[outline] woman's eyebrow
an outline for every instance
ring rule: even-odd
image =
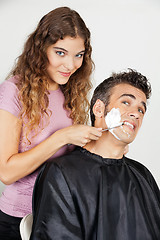
[[[59,47],[54,47],[54,49],[63,51],[68,52],[66,49]]]
[[[69,51],[65,49],[60,47],[52,47],[56,50],[59,50],[67,52]],[[81,51],[76,54],[81,54],[85,53],[85,50],[81,50]]]
[[[85,53],[85,50],[83,50],[79,52],[76,54],[81,54]]]

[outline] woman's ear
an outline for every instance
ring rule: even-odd
[[[104,115],[105,108],[105,104],[99,99],[97,99],[93,107],[93,112],[95,116],[95,119],[97,117],[98,118],[102,118]]]

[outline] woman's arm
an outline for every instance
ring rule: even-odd
[[[5,184],[10,184],[31,173],[39,167],[43,163],[49,158],[53,155],[63,146],[67,144],[72,144],[81,146],[92,140],[97,140],[101,135],[101,131],[96,128],[88,126],[80,125],[74,125],[57,131],[45,140],[38,145],[27,151],[22,153],[18,153],[19,144],[22,125],[22,121],[10,113],[4,110],[0,110],[0,171],[0,180]]]

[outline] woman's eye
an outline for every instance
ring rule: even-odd
[[[76,57],[78,58],[82,58],[84,54],[77,54]]]
[[[56,54],[60,56],[64,56],[66,54],[64,52],[60,51],[56,51]]]

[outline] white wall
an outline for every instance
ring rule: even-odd
[[[129,67],[137,70],[148,77],[152,85],[153,91],[152,97],[149,104],[148,111],[146,114],[143,125],[134,143],[131,144],[128,156],[137,160],[146,165],[153,174],[160,187],[160,159],[159,148],[160,142],[159,138],[160,132],[160,113],[159,109],[160,101],[160,0],[101,0],[97,1],[89,0],[64,0],[47,0],[43,1],[37,0],[0,0],[0,64],[1,68],[0,75],[0,82],[3,81],[11,68],[16,58],[21,52],[26,37],[33,31],[41,17],[48,12],[53,9],[60,6],[68,6],[78,11],[85,21],[91,31],[92,35],[93,57],[96,67],[93,77],[94,87],[107,77],[114,71],[118,71],[125,70]],[[0,188],[1,190],[3,185]]]

